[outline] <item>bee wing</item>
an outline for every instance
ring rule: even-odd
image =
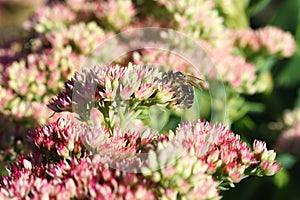
[[[191,75],[186,75],[187,81],[189,84],[196,88],[201,89],[206,89],[208,88],[207,84],[204,80]]]

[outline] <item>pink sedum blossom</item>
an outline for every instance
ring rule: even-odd
[[[239,30],[233,30],[232,33],[234,37],[234,41],[236,46],[240,48],[246,49],[250,49],[253,51],[257,51],[261,48],[261,44],[256,32],[254,30],[250,29],[243,29]]]
[[[282,30],[276,27],[270,26],[266,26],[256,30],[248,29],[244,29],[232,31],[234,44],[237,47],[242,49],[246,55],[250,53],[250,55],[258,52],[262,55],[269,56],[274,55],[280,58],[291,57],[295,52],[296,49],[294,37],[290,33]]]
[[[38,9],[35,14],[30,21],[27,21],[24,26],[28,29],[32,29],[39,33],[42,33],[47,32],[51,30],[55,30],[63,28],[68,24],[72,23],[76,18],[76,16],[74,12],[64,5],[59,3],[55,3],[50,6],[46,5]]]
[[[54,165],[50,164],[43,166],[32,164],[33,168],[31,169],[27,167],[30,161],[25,158],[20,158],[18,162],[21,164],[14,166],[9,177],[3,177],[1,183],[0,196],[1,196],[7,199],[12,198],[23,199],[64,199],[77,198],[100,199],[139,199],[142,197],[148,200],[157,199],[154,192],[155,184],[138,174],[125,173],[110,169],[107,165],[103,164],[96,160],[88,157],[79,160],[74,158],[69,161],[71,162],[63,161],[59,162]],[[23,164],[25,161],[26,165]]]
[[[48,125],[34,130],[30,132],[31,139],[37,147],[41,149],[45,149],[48,151],[56,151],[58,155],[64,158],[70,157],[71,153],[74,155],[81,155],[82,145],[79,137],[79,133],[76,130],[75,122],[70,119],[59,118],[56,122],[53,122]]]
[[[9,175],[4,177],[0,183],[0,194],[6,198],[31,198],[35,199],[42,198],[88,198],[119,199],[123,198],[138,199],[145,194],[148,199],[169,198],[174,198],[178,196],[189,199],[220,199],[218,188],[227,183],[239,183],[246,175],[273,175],[281,168],[275,160],[275,154],[273,150],[268,150],[263,142],[255,141],[253,151],[233,133],[226,127],[220,124],[214,125],[204,121],[199,121],[193,124],[187,122],[180,125],[175,132],[171,131],[167,134],[141,134],[116,128],[111,132],[100,125],[89,127],[73,118],[65,119],[61,118],[56,121],[30,132],[30,136],[36,147],[33,155],[21,156],[9,169]],[[142,174],[125,172],[110,168],[113,163],[115,167],[134,167],[143,166]],[[121,162],[117,165],[118,161],[127,158],[131,158],[147,152],[149,160],[141,160],[141,165],[137,165],[136,160]],[[58,155],[57,160],[49,160],[50,157],[55,158],[54,152]],[[96,120],[97,114],[93,114],[92,119]],[[91,150],[95,156],[89,155]]]
[[[292,153],[296,155],[300,155],[300,146],[299,148],[300,140],[300,121],[293,126],[289,128],[288,128],[282,132],[277,141],[276,148],[277,146],[278,151],[284,152],[288,152]]]
[[[282,30],[276,27],[268,26],[263,28],[262,28],[257,31],[258,38],[262,46],[262,47],[266,49],[268,53],[278,55],[282,57],[289,57],[293,55],[295,51],[296,45],[295,47],[295,42],[293,37],[290,33],[282,31]]]

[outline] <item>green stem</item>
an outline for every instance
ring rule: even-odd
[[[142,110],[138,110],[133,114],[135,115],[131,116],[131,119],[130,117],[129,121],[134,120],[137,116],[138,118],[139,114],[143,111]]]
[[[121,112],[119,113],[120,117],[121,128],[122,132],[124,129],[130,122],[138,117],[142,111],[143,110],[137,110],[128,120],[127,117],[129,115],[130,111],[126,113],[125,118],[124,115],[121,114]]]
[[[99,108],[100,111],[103,115],[106,128],[108,128],[110,132],[111,135],[113,130],[112,129],[112,128],[109,115],[109,109],[107,104],[104,108]]]
[[[123,132],[124,129],[127,116],[128,116],[128,112],[126,111],[127,109],[125,111],[125,113],[127,113],[125,116],[123,114],[119,106],[118,111],[120,118],[120,123],[121,131]]]

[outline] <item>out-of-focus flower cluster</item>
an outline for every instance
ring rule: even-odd
[[[1,89],[1,106],[0,110],[4,115],[8,115],[16,119],[21,123],[23,119],[31,118],[38,123],[45,123],[47,118],[51,115],[48,109],[44,105],[48,102],[50,98],[59,88],[63,86],[63,82],[79,67],[74,66],[74,62],[78,64],[82,62],[83,57],[73,52],[71,48],[69,47],[57,52],[55,49],[44,49],[39,53],[29,53],[24,57],[14,57],[15,60],[3,65],[3,81]],[[18,54],[24,53],[23,51]]]
[[[298,156],[300,155],[300,150],[299,146],[300,140],[300,130],[299,132],[300,124],[300,109],[298,108],[297,108],[293,110],[286,110],[283,115],[281,120],[279,122],[273,123],[272,124],[271,128],[281,132],[278,138],[277,139],[276,147],[278,151],[283,152],[288,152],[294,154]]]
[[[105,34],[103,30],[94,22],[90,22],[86,23],[80,22],[81,23],[71,25],[66,29],[61,29],[57,31],[53,31],[45,34],[46,38],[53,48],[60,50],[70,46],[72,47],[73,51],[83,55],[87,55],[106,39],[107,36],[108,38],[109,33]]]
[[[283,113],[282,122],[282,126],[288,128],[295,126],[300,120],[300,109],[298,108],[293,109],[295,110],[287,110]]]
[[[282,57],[289,57],[293,55],[295,51],[295,42],[293,36],[289,33],[282,30],[276,27],[268,26],[257,30],[247,29],[238,30],[233,32],[235,38],[234,41],[237,47],[242,50],[245,55],[250,57],[245,57],[248,59],[254,59],[249,56],[256,56],[252,54],[255,54],[261,56],[270,56],[272,55]]]
[[[275,27],[268,26],[257,30],[248,29],[234,30],[227,30],[230,34],[224,36],[227,43],[222,46],[216,46],[210,42],[201,38],[197,39],[213,62],[218,73],[219,77],[215,75],[214,79],[220,79],[222,76],[222,81],[230,86],[231,90],[236,93],[243,94],[254,94],[268,91],[271,87],[272,81],[267,79],[268,75],[267,73],[260,73],[271,67],[269,63],[273,64],[276,59],[288,57],[292,56],[295,51],[295,42],[291,34]],[[152,63],[158,65],[164,62],[164,67],[185,71],[194,75],[198,75],[189,62],[178,56],[172,53],[160,50],[150,49],[145,49],[134,52],[132,58],[134,62],[139,64]],[[270,58],[273,62],[268,62]]]
[[[260,28],[256,30],[250,29],[246,11],[248,5],[248,1],[226,1],[204,0],[193,0],[171,1],[159,0],[157,4],[153,3],[144,3],[144,6],[137,7],[137,13],[140,9],[143,11],[156,10],[152,14],[148,16],[144,14],[142,19],[148,26],[150,16],[153,16],[156,26],[168,27],[180,31],[184,33],[201,45],[214,64],[219,76],[215,74],[214,78],[224,82],[228,92],[227,98],[227,102],[239,102],[243,108],[241,113],[233,106],[226,106],[226,112],[230,118],[227,123],[230,124],[244,116],[251,109],[243,95],[251,95],[259,93],[269,93],[273,88],[273,84],[272,75],[270,71],[278,59],[289,57],[293,55],[295,51],[295,41],[291,34],[275,27],[269,26]],[[187,61],[169,52],[165,52],[160,50],[151,50],[148,49],[136,51],[132,57],[135,62],[140,64],[153,63],[164,63],[166,68],[170,66],[198,76],[193,67],[204,68],[200,66],[193,66]],[[175,62],[175,65],[171,65]]]
[[[208,0],[197,0],[183,1],[184,0],[176,1],[159,0],[157,1],[160,5],[164,6],[166,10],[170,13],[169,19],[171,20],[171,28],[181,31],[190,36],[196,39],[200,38],[213,44],[218,45],[225,45],[219,41],[224,40],[225,28],[223,24],[223,18],[219,15],[215,5],[214,1]]]
[[[219,77],[223,77],[222,81],[229,84],[235,91],[241,93],[252,94],[261,90],[256,86],[255,82],[257,78],[255,67],[252,63],[247,62],[243,57],[236,55],[232,55],[228,49],[215,48],[207,47],[211,45],[206,44],[207,50],[211,50],[209,55],[213,62],[218,73],[214,75],[214,78],[218,79]],[[139,64],[152,63],[161,66],[164,62],[163,66],[164,68],[182,71],[192,74],[200,78],[202,77],[198,73],[188,61],[174,54],[164,51],[157,50],[151,49],[146,49],[138,52],[134,52],[133,59],[134,62]],[[247,73],[244,72],[247,71]]]
[[[279,137],[277,141],[277,145],[278,151],[283,152],[288,152],[294,154],[298,156],[300,155],[300,150],[299,146],[300,140],[300,122],[294,125],[294,126],[283,131]]]
[[[67,27],[71,24],[80,21],[85,21],[85,22],[94,20],[107,29],[119,30],[129,24],[134,16],[135,12],[132,2],[129,0],[110,0],[106,1],[92,0],[68,0],[61,3],[57,2],[46,5],[37,10],[30,20],[25,24],[25,27],[30,30],[33,30],[39,33],[43,33],[55,30],[63,29]]]

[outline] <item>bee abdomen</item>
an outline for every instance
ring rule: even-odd
[[[194,93],[193,86],[189,84],[184,75],[180,72],[179,72],[168,71],[168,72],[163,74],[162,81],[163,84],[167,85],[171,88],[174,93],[174,94],[177,99],[178,104],[182,104],[189,108],[191,107],[194,101]]]

